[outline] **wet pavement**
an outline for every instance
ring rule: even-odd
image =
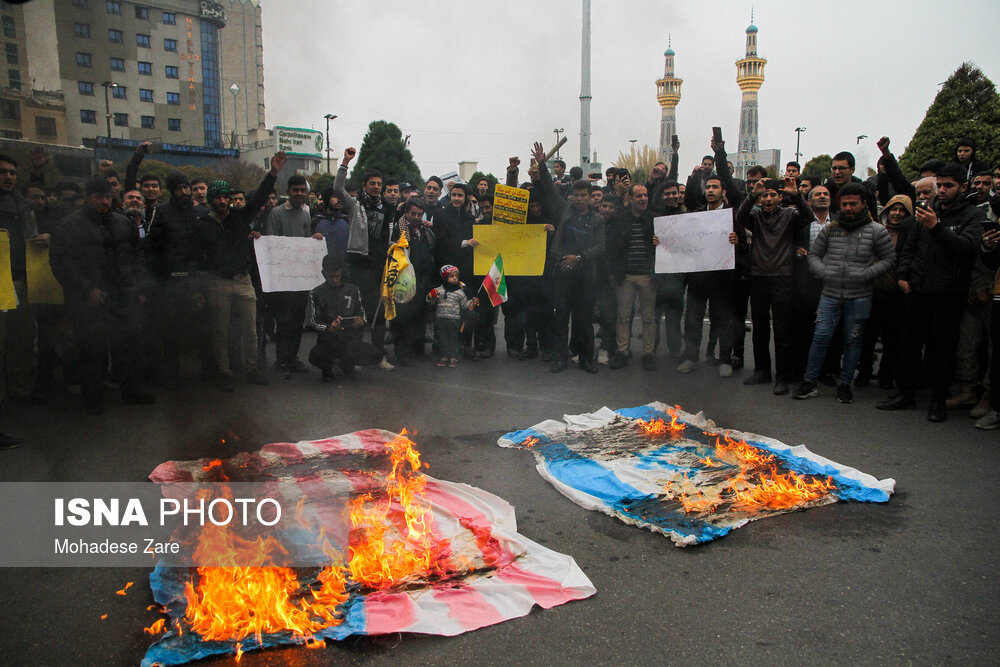
[[[231,394],[191,380],[150,407],[120,405],[114,392],[102,417],[85,416],[75,395],[57,392],[49,406],[27,406],[7,414],[2,428],[28,440],[22,449],[0,452],[0,481],[142,481],[160,461],[226,456],[271,442],[315,439],[367,428],[410,429],[432,476],[482,487],[514,504],[520,533],[553,549],[573,556],[598,589],[594,597],[451,638],[403,635],[351,639],[316,651],[298,647],[245,653],[242,665],[401,664],[689,664],[730,663],[995,664],[1000,661],[1000,600],[996,470],[1000,461],[1000,432],[976,431],[967,415],[954,413],[946,424],[929,424],[922,409],[884,414],[873,407],[886,393],[875,388],[857,389],[855,403],[841,406],[830,387],[808,402],[773,396],[767,386],[743,386],[738,377],[722,379],[704,363],[689,375],[680,375],[661,349],[657,372],[644,372],[636,359],[625,369],[590,376],[574,367],[554,376],[542,362],[499,357],[444,370],[427,361],[388,373],[370,368],[351,381],[322,385],[318,371],[285,379],[272,375],[271,387],[241,385]],[[664,537],[578,507],[540,478],[530,452],[495,446],[498,435],[566,414],[639,405],[658,400],[704,414],[718,424],[806,446],[816,453],[879,478],[896,478],[896,493],[886,505],[842,503],[754,522],[715,542],[680,550]],[[145,569],[37,569],[0,569],[4,606],[0,665],[137,665],[152,640],[142,629],[157,619]],[[232,657],[203,661],[207,665],[233,664]],[[114,593],[130,581],[135,583],[123,597]],[[302,358],[312,340],[304,337]]]

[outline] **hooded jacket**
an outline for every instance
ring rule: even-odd
[[[977,153],[978,147],[976,141],[969,137],[962,137],[956,143],[953,158],[955,162],[963,166],[966,170],[966,181],[971,182],[977,173],[990,170],[990,165],[984,161],[977,159]],[[958,158],[958,148],[961,146],[968,146],[972,148],[972,153],[968,162],[961,162]]]

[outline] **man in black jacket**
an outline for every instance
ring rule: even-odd
[[[207,195],[210,212],[199,220],[194,231],[203,255],[206,270],[202,284],[202,291],[205,295],[210,319],[214,361],[220,386],[225,391],[232,391],[235,386],[229,355],[229,340],[230,318],[235,313],[240,324],[244,355],[243,365],[248,383],[267,385],[268,379],[258,370],[257,311],[256,296],[251,277],[255,262],[253,240],[260,237],[260,232],[251,231],[251,224],[256,211],[273,188],[278,173],[288,158],[280,153],[272,157],[270,170],[249,200],[249,205],[241,209],[231,208],[231,188],[226,181],[214,181],[209,184]]]
[[[317,342],[309,354],[309,362],[321,370],[321,382],[333,382],[333,364],[339,365],[345,377],[353,377],[355,365],[368,365],[376,363],[382,355],[371,345],[362,341],[362,332],[366,321],[365,312],[358,287],[342,282],[342,267],[339,258],[329,254],[323,258],[322,270],[325,281],[310,292],[311,312],[310,326],[318,332]]]
[[[616,369],[624,367],[627,361],[632,313],[636,300],[642,323],[643,348],[642,361],[644,370],[651,371],[656,369],[654,354],[655,334],[655,311],[656,287],[653,280],[654,266],[654,247],[657,241],[653,233],[653,217],[648,208],[648,193],[646,185],[632,184],[627,208],[616,217],[612,230],[608,234],[608,263],[617,294],[616,347],[615,355],[609,362],[609,368]]]
[[[107,375],[107,361],[109,352],[121,387],[123,403],[146,404],[155,402],[155,397],[141,390],[140,384],[143,373],[141,305],[148,296],[145,268],[137,253],[138,235],[136,227],[122,215],[112,211],[112,190],[105,177],[97,176],[87,181],[84,207],[66,218],[53,232],[50,261],[53,273],[64,289],[69,314],[73,323],[78,353],[78,368],[83,399],[88,414],[100,414],[103,410],[103,385]]]
[[[932,400],[927,419],[933,423],[947,420],[946,398],[953,372],[958,333],[973,262],[981,243],[985,213],[965,198],[967,184],[963,166],[949,163],[939,171],[937,178],[938,203],[936,208],[918,205],[913,213],[917,222],[902,248],[896,273],[898,283],[905,296],[902,329],[902,358],[897,382],[900,388],[899,394],[878,404],[878,409],[895,410],[913,407],[924,342],[932,389]]]

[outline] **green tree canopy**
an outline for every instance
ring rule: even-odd
[[[966,62],[962,64],[949,78],[938,93],[906,149],[898,160],[904,173],[915,174],[922,163],[932,159],[954,160],[956,141],[961,137],[972,137],[978,144],[976,157],[991,164],[1000,161],[1000,98],[993,83],[974,64]]]
[[[802,171],[803,176],[814,176],[824,180],[830,177],[832,173],[832,156],[828,154],[822,154],[814,157],[804,164]]]
[[[470,186],[474,187],[477,182],[482,178],[486,178],[490,185],[491,191],[498,182],[498,179],[491,173],[484,173],[479,171],[475,171],[469,181]]]
[[[362,175],[369,169],[377,169],[386,178],[393,177],[422,187],[423,183],[419,170],[410,151],[405,146],[401,131],[394,123],[382,119],[371,122],[362,143],[350,177],[352,181],[360,183]]]

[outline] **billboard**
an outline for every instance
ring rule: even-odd
[[[276,126],[274,130],[276,151],[285,151],[288,155],[308,156],[322,158],[324,144],[324,136],[322,132],[317,130]]]

